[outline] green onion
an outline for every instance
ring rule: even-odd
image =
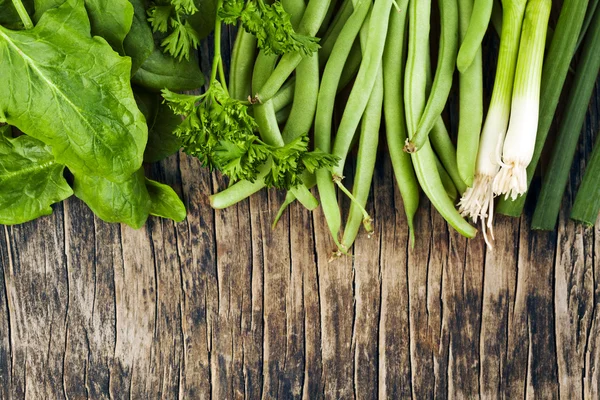
[[[587,109],[600,69],[600,11],[596,11],[591,28],[586,36],[582,54],[577,66],[576,74],[569,95],[550,162],[543,182],[542,189],[536,207],[532,222],[532,229],[553,230],[557,220],[563,195],[568,181],[570,168],[572,164],[581,130],[584,122]]]
[[[511,105],[511,113],[509,126],[504,142],[501,169],[494,179],[493,188],[495,194],[515,199],[527,192],[527,180],[526,169],[533,156],[538,123],[540,90],[543,60],[546,40],[546,33],[552,4],[552,0],[528,0],[522,30]]]
[[[484,237],[488,246],[492,247],[487,235],[487,229],[489,229],[493,239],[493,190],[492,183],[499,170],[499,152],[505,137],[510,115],[511,100],[523,17],[525,12],[526,0],[503,1],[503,21],[497,69],[491,101],[481,136],[474,181],[473,186],[464,193],[459,203],[459,210],[463,216],[468,216],[476,223],[481,219]]]
[[[539,121],[534,154],[527,170],[528,186],[533,176],[552,122],[560,96],[570,65],[585,16],[588,3],[588,0],[564,0],[553,39],[547,53],[543,68],[540,102]],[[516,217],[521,215],[525,201],[525,196],[521,196],[516,201],[501,199],[496,210],[502,214]]]
[[[570,217],[574,220],[580,222],[589,226],[593,226],[597,220],[600,210],[600,181],[598,178],[600,175],[600,136],[596,142],[593,152],[578,192],[576,198]]]

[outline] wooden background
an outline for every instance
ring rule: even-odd
[[[557,232],[543,233],[528,230],[531,209],[523,219],[496,218],[496,250],[487,252],[482,237],[469,241],[456,234],[424,200],[417,219],[417,245],[409,247],[405,216],[388,159],[381,156],[374,181],[374,194],[367,207],[375,220],[375,235],[370,239],[361,233],[351,256],[328,262],[333,246],[321,211],[311,213],[294,204],[274,231],[269,227],[284,195],[265,191],[225,211],[211,210],[206,195],[224,184],[218,177],[205,172],[194,159],[178,154],[150,169],[153,176],[174,186],[184,198],[190,215],[180,224],[154,218],[140,231],[100,221],[75,197],[56,207],[54,215],[20,226],[0,227],[0,399],[163,398],[167,399],[294,398],[527,398],[598,399],[600,388],[600,223],[588,230],[569,222],[563,210]],[[563,206],[568,211],[599,125],[600,95],[595,94]]]

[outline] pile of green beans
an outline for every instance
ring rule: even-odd
[[[238,33],[232,56],[230,70],[230,95],[242,101],[248,99],[262,140],[272,146],[284,146],[307,133],[311,133],[312,147],[337,157],[340,161],[332,170],[323,169],[303,175],[303,184],[289,191],[274,223],[281,217],[288,205],[297,200],[310,209],[321,206],[338,254],[347,253],[363,226],[368,233],[378,226],[365,209],[370,193],[376,162],[383,148],[387,148],[414,244],[414,222],[422,190],[431,203],[450,225],[465,237],[472,238],[478,231],[457,211],[456,203],[474,182],[484,114],[482,41],[490,25],[502,29],[502,9],[500,1],[484,0],[426,0],[280,0],[297,33],[320,37],[320,51],[308,56],[290,52],[280,57],[257,50],[256,39],[242,29]],[[217,209],[229,206],[266,187],[261,178],[254,182],[238,182],[211,197],[211,205]],[[452,87],[458,90],[458,132],[453,136],[449,131],[444,116]],[[431,43],[439,44],[436,65],[432,65]],[[350,199],[347,213],[339,208],[344,195]],[[354,170],[352,186],[344,179],[344,171]],[[441,26],[439,37],[431,32],[432,23]],[[572,38],[565,46],[573,49],[576,43]],[[562,77],[567,67],[562,67],[556,74]],[[267,161],[259,178],[269,170]],[[567,41],[563,37],[551,51]],[[384,136],[388,146],[380,146]],[[350,157],[352,150],[356,148],[356,157]],[[554,96],[548,100],[555,107]],[[566,4],[579,4],[572,0]]]

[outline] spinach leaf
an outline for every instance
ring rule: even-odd
[[[174,131],[182,121],[181,117],[175,114],[167,104],[162,103],[162,96],[152,93],[144,92],[139,90],[134,93],[138,106],[146,118],[148,129],[148,143],[144,155],[144,162],[151,163],[165,159],[178,151],[182,147],[182,142],[178,137],[174,135]]]
[[[23,223],[52,213],[51,205],[70,197],[73,193],[63,175],[65,166],[57,163],[49,147],[34,138],[24,135],[12,139],[10,126],[2,126],[0,130],[0,223],[9,225]]]
[[[101,176],[114,181],[124,181],[140,168],[147,139],[147,128],[142,114],[136,106],[129,80],[131,64],[129,58],[120,57],[102,40],[89,37],[89,21],[82,2],[70,0],[59,7],[49,10],[44,14],[35,28],[25,31],[13,31],[0,27],[0,60],[11,60],[0,63],[0,86],[3,92],[0,96],[0,118],[52,147],[57,162],[67,165],[72,172],[88,175]]]
[[[143,0],[129,0],[134,8],[134,14],[131,28],[123,43],[126,55],[131,57],[132,61],[132,75],[134,75],[146,59],[152,54],[155,45],[153,35],[146,17],[146,10]]]
[[[217,0],[195,0],[194,3],[199,11],[189,17],[189,21],[194,29],[198,32],[200,38],[204,38],[208,36],[210,32],[214,29],[215,25],[217,10]]]
[[[186,217],[186,209],[183,203],[177,194],[171,187],[146,178],[146,184],[151,200],[150,214],[154,216],[162,217],[171,219],[177,222],[183,221]]]
[[[134,13],[134,9],[131,3],[127,0],[85,0],[85,7],[88,13],[91,25],[91,35],[103,37],[112,47],[116,51],[124,55],[123,41],[130,30]],[[62,5],[66,0],[35,0],[35,7],[36,11],[34,17],[35,22],[39,21],[42,15],[48,10]],[[73,6],[77,2],[69,0]]]
[[[145,184],[144,169],[139,169],[124,182],[116,183],[101,177],[78,174],[74,174],[74,180],[73,189],[76,196],[85,202],[96,215],[106,222],[119,222],[124,223],[136,229],[141,228],[146,221],[150,211],[151,199]]]
[[[204,77],[200,69],[198,59],[194,56],[190,57],[189,61],[184,60],[180,61],[168,55],[163,54],[159,46],[156,46],[153,52],[145,61],[140,68],[132,78],[134,83],[157,92],[165,88],[174,91],[192,90],[201,87],[204,83]]]

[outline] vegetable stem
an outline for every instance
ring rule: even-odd
[[[599,136],[594,147],[591,158],[586,169],[583,179],[576,197],[575,202],[570,217],[574,220],[582,223],[588,226],[593,226],[598,219],[600,208],[600,181],[597,176],[600,176],[600,136]]]
[[[600,11],[596,12],[591,25],[591,29],[586,36],[582,54],[578,62],[575,78],[569,93],[567,102],[560,125],[558,134],[549,165],[544,178],[541,191],[532,220],[532,229],[553,230],[557,220],[564,191],[567,185],[570,170],[584,122],[587,109],[600,69]]]
[[[21,0],[12,0],[12,2],[24,26],[26,30],[32,29],[34,26],[32,21],[23,4]]]
[[[550,130],[559,99],[570,65],[585,16],[588,3],[588,0],[564,0],[553,38],[546,56],[543,68],[540,101],[539,120],[534,153],[527,169],[527,185],[530,184],[541,155],[544,144]],[[522,196],[515,201],[501,198],[497,207],[497,211],[502,214],[517,217],[521,215],[525,202],[525,196]]]

